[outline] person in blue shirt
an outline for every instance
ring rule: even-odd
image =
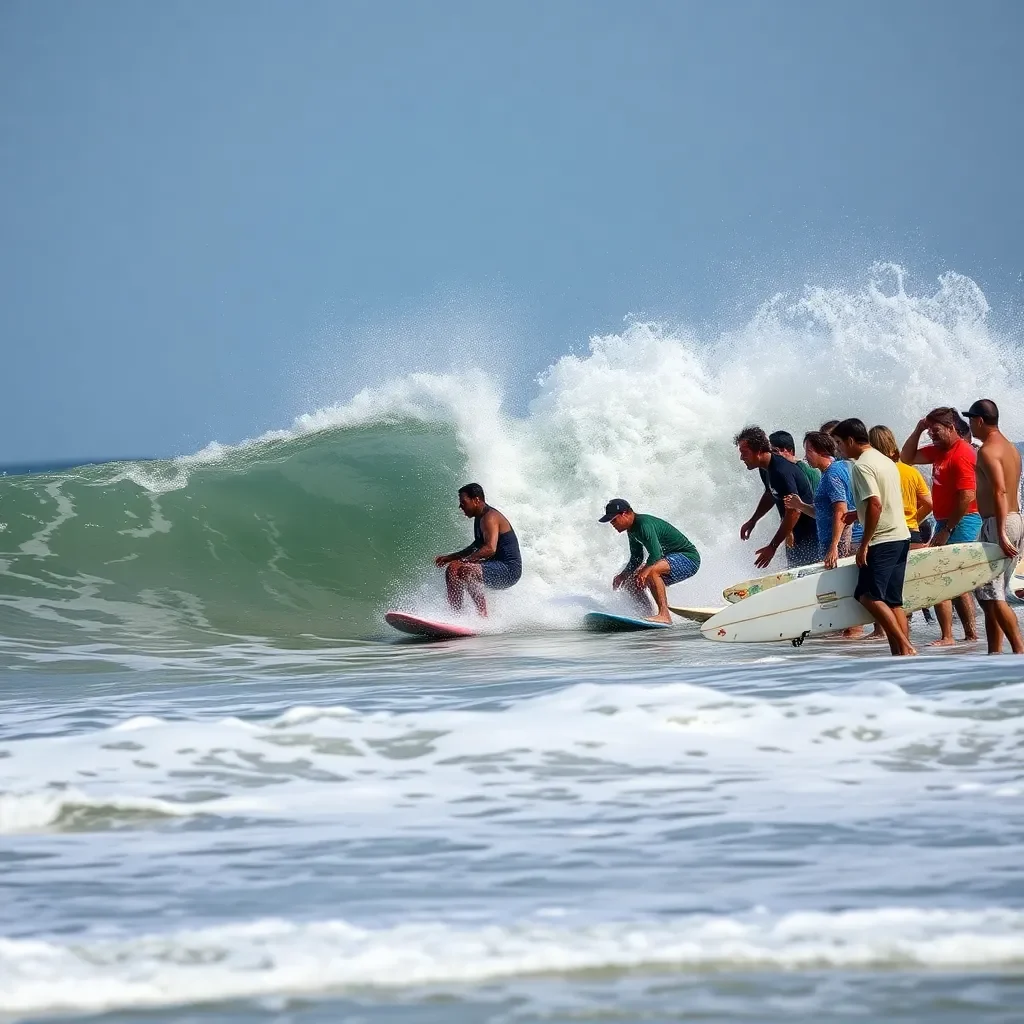
[[[819,430],[805,435],[804,442],[805,457],[808,464],[822,473],[812,504],[806,503],[796,495],[786,496],[785,503],[787,509],[797,510],[814,518],[818,542],[818,556],[827,568],[835,568],[839,558],[852,553],[850,531],[845,522],[846,513],[855,507],[852,488],[852,477],[850,463],[840,459],[837,443],[832,436]]]

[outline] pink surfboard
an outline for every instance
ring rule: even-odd
[[[438,622],[403,612],[389,611],[384,616],[386,622],[394,628],[408,634],[433,639],[447,639],[473,637],[477,635],[476,631],[467,627],[455,624]]]

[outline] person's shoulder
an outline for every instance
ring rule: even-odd
[[[770,466],[771,470],[777,474],[789,478],[796,476],[803,476],[798,463],[792,462],[781,455],[773,454]]]
[[[954,446],[953,456],[959,460],[965,461],[973,464],[977,461],[978,451],[975,447],[964,439],[960,438],[956,446]]]
[[[876,449],[869,449],[871,456],[871,464],[878,472],[890,475],[896,479],[899,479],[899,470],[897,464],[890,458]]]
[[[666,519],[650,514],[643,514],[642,519],[650,528],[667,527],[672,526]],[[638,514],[637,519],[641,518]]]

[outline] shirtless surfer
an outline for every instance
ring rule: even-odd
[[[1003,637],[1007,638],[1014,654],[1024,654],[1024,642],[1016,615],[1006,602],[1006,592],[1015,569],[1024,537],[1024,527],[1020,507],[1021,454],[998,428],[999,410],[992,400],[975,401],[963,415],[968,421],[973,435],[983,443],[977,453],[976,474],[976,494],[979,512],[983,520],[980,536],[981,541],[999,545],[1010,561],[1005,573],[975,591],[984,613],[989,655],[1001,653]]]
[[[465,592],[469,593],[480,615],[485,617],[488,613],[484,589],[507,589],[519,581],[522,571],[521,556],[517,537],[507,518],[499,511],[487,505],[482,487],[477,483],[468,483],[458,490],[459,506],[465,516],[474,520],[474,542],[467,547],[451,554],[437,556],[435,566],[445,567],[448,598],[451,607],[457,611],[462,610]]]

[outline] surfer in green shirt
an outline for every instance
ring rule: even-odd
[[[629,542],[629,560],[621,572],[613,579],[612,586],[614,590],[624,587],[646,610],[650,610],[644,591],[649,590],[655,599],[657,610],[655,616],[647,616],[651,622],[671,623],[667,600],[666,587],[691,577],[699,570],[700,556],[692,542],[681,532],[665,520],[650,515],[635,513],[627,501],[619,498],[607,502],[604,516],[598,521],[611,523],[618,533],[626,532]]]

